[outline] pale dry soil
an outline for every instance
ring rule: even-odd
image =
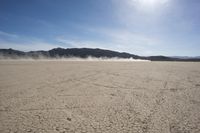
[[[0,61],[0,133],[27,133],[25,132],[39,133],[128,133],[200,133],[200,63],[166,62],[126,62],[82,61]]]

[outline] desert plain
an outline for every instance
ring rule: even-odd
[[[200,63],[186,62],[148,62],[96,61],[19,61],[0,61],[0,133],[25,133],[29,132],[34,133],[200,133]]]

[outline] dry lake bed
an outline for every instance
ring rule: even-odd
[[[200,63],[172,62],[123,62],[101,61],[0,61],[0,133],[24,133],[28,132],[35,133],[128,133],[200,133]]]

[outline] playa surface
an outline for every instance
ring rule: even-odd
[[[168,62],[128,62],[96,61],[0,61],[0,133],[24,133],[28,132],[37,133],[44,133],[48,132],[57,133],[121,133],[200,133],[200,63]]]

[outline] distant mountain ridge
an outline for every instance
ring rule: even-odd
[[[30,58],[39,59],[40,57],[49,58],[63,58],[74,57],[85,58],[89,57],[102,58],[122,58],[126,59],[129,58],[145,60],[158,61],[200,61],[200,58],[196,57],[179,58],[178,56],[174,57],[162,56],[150,56],[144,57],[146,56],[140,56],[124,52],[120,52],[102,49],[96,48],[97,49],[87,48],[66,48],[68,49],[60,48],[55,48],[48,51],[33,51],[25,52],[17,50],[11,49],[12,48],[8,49],[0,49],[0,55],[2,59],[9,58],[13,59],[22,58]]]

